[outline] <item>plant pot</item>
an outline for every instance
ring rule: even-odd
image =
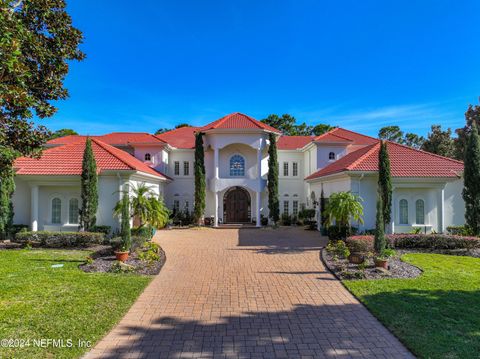
[[[382,268],[388,270],[388,260],[384,259],[380,259],[376,258],[374,259],[375,267],[378,268]]]
[[[127,251],[116,251],[114,252],[117,260],[123,262],[124,262],[128,259],[129,255],[129,252]]]
[[[351,253],[348,258],[349,262],[353,264],[362,264],[365,260],[365,258],[363,254],[359,253]]]

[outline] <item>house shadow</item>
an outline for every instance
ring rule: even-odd
[[[188,320],[166,316],[157,318],[151,324],[143,323],[139,325],[124,325],[116,329],[114,335],[117,346],[107,348],[101,354],[102,358],[231,358],[299,358],[303,357],[324,358],[374,357],[381,356],[392,358],[412,358],[411,354],[359,304],[346,304],[342,305],[296,305],[291,311],[249,312],[240,315],[226,316],[215,322],[206,322],[198,320]]]
[[[260,253],[270,254],[283,253],[283,254],[304,252],[307,251],[318,251],[326,245],[328,241],[325,237],[322,237],[318,231],[307,231],[300,227],[281,227],[277,229],[267,229],[245,228],[239,229],[238,238],[238,246],[233,250],[251,250]]]

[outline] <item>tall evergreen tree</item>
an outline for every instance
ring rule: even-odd
[[[321,223],[320,223],[322,230],[323,231],[324,231],[327,218],[325,213],[326,207],[326,199],[325,201],[323,186],[322,187],[320,197],[319,206],[320,204],[320,219]]]
[[[384,222],[384,229],[387,224],[391,222],[392,191],[390,162],[387,145],[388,142],[382,141],[380,146],[379,157],[378,159],[379,163],[379,176],[378,183],[380,194],[382,198],[382,215]]]
[[[268,198],[269,216],[273,221],[276,225],[279,219],[279,209],[278,186],[278,174],[279,172],[277,154],[276,137],[274,133],[270,133],[269,138],[270,144],[268,152],[269,153],[268,166]]]
[[[465,214],[466,224],[474,235],[480,235],[480,137],[478,133],[477,125],[473,121],[470,134],[467,140],[467,146],[465,151],[464,166],[464,182],[463,197],[465,202],[466,210]]]
[[[374,248],[377,253],[382,253],[386,246],[386,241],[384,227],[383,208],[383,204],[382,195],[380,191],[378,191],[377,199],[376,212],[376,224],[374,242]]]
[[[87,137],[83,156],[81,180],[81,191],[82,207],[80,211],[80,226],[82,230],[89,231],[96,223],[96,214],[98,206],[98,179],[96,162],[92,148],[91,139]]]
[[[204,213],[205,208],[206,186],[204,156],[203,137],[203,133],[200,132],[195,135],[195,151],[194,174],[195,178],[194,209],[194,216],[197,223],[199,224]]]
[[[0,178],[0,240],[7,239],[10,232],[13,221],[13,205],[11,199],[11,195],[14,191],[15,187],[13,170],[7,166],[0,170],[1,173]]]

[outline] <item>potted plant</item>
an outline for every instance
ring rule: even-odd
[[[353,264],[360,264],[364,262],[365,260],[365,254],[368,252],[369,248],[369,244],[366,240],[360,239],[352,239],[354,238],[347,240],[347,244],[350,250],[350,254],[348,258],[349,262]]]
[[[396,252],[392,249],[385,249],[378,255],[374,258],[375,267],[378,268],[388,269],[388,262],[389,258],[394,256]]]
[[[130,202],[129,198],[128,191],[124,191],[121,203],[121,244],[119,250],[114,252],[117,260],[123,262],[124,262],[128,259],[129,253],[131,246],[131,240],[130,217]]]

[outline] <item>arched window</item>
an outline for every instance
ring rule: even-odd
[[[52,199],[52,206],[51,210],[52,210],[51,216],[52,220],[51,219],[52,224],[60,224],[61,222],[61,202],[60,198],[56,198],[58,197]]]
[[[239,155],[233,155],[230,159],[230,176],[244,176],[245,174],[245,161],[243,157]]]
[[[408,224],[408,203],[406,199],[402,199],[399,203],[399,212],[400,216],[399,221],[400,224]]]
[[[146,153],[144,156],[145,161],[151,161],[151,155],[150,153]]]
[[[77,198],[71,198],[69,201],[69,223],[72,224],[78,224],[79,222],[79,202]]]
[[[329,160],[335,160],[335,153],[334,152],[330,152],[329,155]]]
[[[425,224],[424,202],[422,199],[418,199],[416,202],[416,224]]]

